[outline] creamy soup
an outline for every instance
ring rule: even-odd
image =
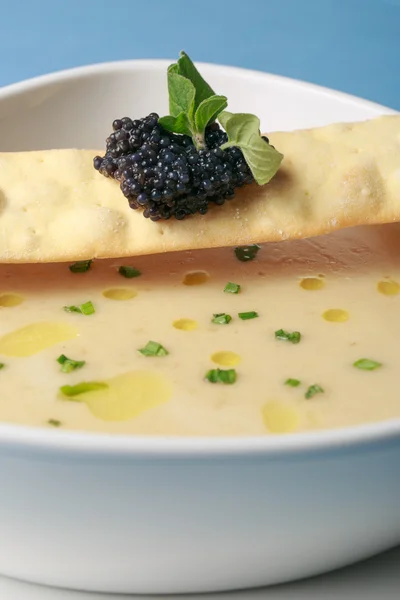
[[[191,435],[264,435],[332,428],[400,417],[400,399],[398,393],[398,342],[400,335],[400,224],[343,230],[328,236],[235,251],[231,248],[92,262],[88,271],[81,264],[70,269],[68,264],[0,265],[0,419],[4,422],[112,433]]]

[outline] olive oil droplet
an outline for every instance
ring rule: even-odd
[[[215,353],[211,356],[211,360],[217,364],[224,366],[233,367],[238,365],[241,361],[241,357],[237,354],[231,351],[220,351]]]
[[[187,331],[191,331],[197,329],[198,325],[196,321],[188,318],[180,318],[182,319],[175,320],[173,323],[173,327],[180,330]]]
[[[300,282],[300,287],[301,287],[305,290],[311,291],[318,290],[322,289],[324,287],[325,283],[321,278],[317,277],[305,277],[307,278],[303,278]]]
[[[77,336],[79,332],[74,326],[60,322],[40,322],[33,323],[22,328],[9,333],[0,338],[0,354],[11,357],[25,357],[33,355],[43,350],[61,342],[67,341]]]
[[[21,304],[24,300],[22,296],[16,294],[10,293],[3,293],[5,294],[0,294],[0,307],[7,308],[9,308],[17,306]]]
[[[279,401],[271,401],[262,406],[262,414],[265,426],[270,433],[288,433],[296,431],[299,427],[300,423],[300,419],[298,411],[294,407]]]
[[[145,411],[155,407],[169,400],[172,394],[172,388],[166,377],[153,371],[133,371],[104,381],[108,384],[107,388],[81,394],[74,398],[85,403],[92,414],[96,417],[105,421],[126,421],[136,417]]]
[[[378,291],[382,294],[384,295],[391,296],[399,294],[400,290],[400,286],[397,282],[390,280],[388,281],[382,281],[378,282],[377,287]]]
[[[119,301],[125,301],[133,298],[138,294],[135,290],[127,288],[111,288],[103,292],[103,296],[109,299]]]
[[[192,271],[194,272],[189,272],[185,275],[183,280],[183,284],[189,286],[201,285],[207,282],[209,278],[209,274],[207,272],[203,271]]]
[[[349,318],[349,314],[346,310],[340,309],[327,309],[322,315],[322,316],[326,321],[333,322],[344,322],[348,320]]]

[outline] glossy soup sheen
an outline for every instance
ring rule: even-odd
[[[33,265],[0,265],[0,419],[5,422],[113,433],[223,436],[234,435],[268,435],[345,426],[400,417],[398,338],[400,333],[400,228],[398,224],[345,230],[320,238],[264,245],[252,261],[239,261],[232,248],[141,257],[133,259],[94,261],[87,272],[72,273],[67,264]],[[96,389],[71,396],[65,395],[59,388],[93,381]],[[57,359],[63,354],[72,360],[86,363],[65,373]],[[90,301],[95,313],[65,312],[64,306],[80,306]],[[121,265],[134,266],[141,274],[127,279],[118,272]],[[155,342],[156,357],[139,352],[151,341]],[[228,384],[218,380],[217,368],[229,373]]]

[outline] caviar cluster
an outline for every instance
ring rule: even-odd
[[[204,149],[197,150],[191,138],[185,135],[174,134],[163,129],[158,123],[158,115],[153,113],[139,120],[133,120],[129,118],[118,119],[113,122],[113,131],[106,141],[106,153],[104,157],[96,156],[94,160],[94,167],[103,175],[118,180],[122,191],[132,209],[142,208],[144,216],[154,221],[174,217],[179,220],[196,213],[205,214],[208,210],[210,203],[221,205],[233,197],[236,188],[252,182],[253,177],[241,151],[233,146],[222,151],[220,146],[228,140],[226,134],[216,122],[206,128]]]

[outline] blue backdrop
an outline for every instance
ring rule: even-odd
[[[234,65],[267,71],[314,82],[361,96],[400,109],[400,0],[77,0],[0,0],[0,86],[51,71],[90,63],[131,58],[174,58],[183,47],[195,60]]]

